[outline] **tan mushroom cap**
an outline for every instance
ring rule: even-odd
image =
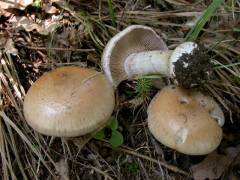
[[[169,86],[162,89],[154,98],[150,104],[148,111],[148,125],[151,132],[157,140],[158,140],[163,144],[182,153],[192,155],[202,155],[207,154],[215,150],[220,143],[222,138],[222,130],[220,126],[217,122],[211,115],[209,111],[209,105],[203,105],[197,100],[201,99],[198,94],[198,98],[195,97],[196,93],[192,91],[173,86]]]
[[[26,120],[31,127],[42,134],[54,136],[58,136],[71,137],[83,135],[91,132],[103,126],[107,121],[111,115],[115,103],[114,90],[111,84],[107,81],[102,73],[93,70],[77,67],[61,67],[46,73],[37,80],[30,88],[25,97],[23,109]]]
[[[161,37],[151,28],[146,26],[138,25],[133,25],[126,28],[122,31],[115,35],[108,43],[105,48],[103,52],[102,59],[102,65],[105,73],[108,79],[116,86],[123,80],[127,77],[126,73],[124,69],[124,63],[127,57],[131,54],[145,51],[162,50],[168,50],[167,46],[163,41]]]
[[[220,126],[223,126],[225,122],[224,114],[222,110],[219,105],[218,105],[214,99],[208,96],[206,96],[199,92],[193,92],[193,96],[200,104],[202,106],[209,111],[211,117],[215,119]]]

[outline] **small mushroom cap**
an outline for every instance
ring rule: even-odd
[[[102,66],[105,73],[107,77],[114,86],[117,86],[119,83],[127,78],[127,75],[124,69],[124,63],[127,57],[131,54],[145,51],[162,50],[166,50],[168,49],[166,45],[163,41],[161,37],[157,35],[155,31],[151,28],[145,26],[139,25],[133,25],[128,27],[114,36],[108,43],[105,48],[103,52],[102,59]]]
[[[103,126],[107,121],[111,115],[115,104],[114,93],[114,89],[111,84],[107,81],[102,73],[93,70],[77,67],[72,67],[61,67],[46,73],[42,76],[31,86],[26,95],[24,102],[23,109],[26,120],[31,127],[42,134],[54,136],[58,136],[71,137],[83,135],[91,132]]]
[[[162,89],[154,98],[150,104],[148,111],[148,125],[151,132],[157,140],[158,140],[163,144],[180,152],[185,154],[194,155],[202,155],[207,154],[211,152],[217,148],[221,141],[222,137],[222,129],[209,112],[208,105],[202,105],[195,96],[195,92],[177,87],[173,86],[169,86]]]

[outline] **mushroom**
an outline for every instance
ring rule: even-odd
[[[115,104],[114,89],[112,86],[102,73],[92,70],[84,68],[70,66],[68,67],[61,67],[46,73],[42,76],[31,86],[26,95],[23,106],[24,115],[28,124],[34,129],[42,134],[61,137],[71,137],[83,135],[94,131],[104,126],[111,115]]]
[[[222,137],[222,131],[221,127],[224,123],[224,116],[222,111],[215,101],[211,97],[205,96],[199,92],[184,89],[179,87],[173,86],[167,86],[162,89],[154,98],[151,102],[148,109],[148,123],[149,129],[153,136],[163,144],[182,153],[190,155],[202,155],[207,154],[211,152],[217,148],[221,141]]]
[[[224,125],[225,121],[224,115],[222,110],[219,105],[218,105],[214,99],[208,96],[206,96],[199,92],[195,91],[194,93],[193,91],[193,97],[198,101],[201,106],[206,108],[209,112],[211,117],[216,120],[219,125],[220,126],[222,127]]]
[[[191,87],[202,82],[204,80],[208,78],[210,69],[210,65],[208,56],[202,52],[202,47],[193,42],[185,42],[181,44],[173,50],[169,50],[162,39],[152,28],[140,25],[132,25],[115,35],[107,44],[103,52],[102,59],[102,67],[107,77],[114,86],[116,86],[122,81],[126,79],[130,79],[138,75],[153,74],[162,74],[170,77],[176,80],[176,83],[185,87]]]

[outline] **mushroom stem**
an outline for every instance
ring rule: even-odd
[[[131,78],[138,75],[153,74],[161,74],[169,76],[168,63],[169,65],[169,58],[173,51],[171,50],[166,50],[160,51],[162,50],[158,50],[154,51],[148,51],[130,54],[126,59],[124,64],[124,68],[128,78]]]

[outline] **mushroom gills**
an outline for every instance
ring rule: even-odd
[[[117,34],[109,41],[104,49],[102,57],[102,66],[107,77],[112,84],[116,87],[122,80],[131,79],[137,76],[149,74],[161,74],[169,77],[173,79],[175,84],[186,88],[190,88],[200,84],[209,79],[211,68],[210,59],[206,53],[202,52],[202,48],[197,44],[193,42],[184,42],[179,45],[173,50],[169,50],[159,35],[150,27],[138,25],[132,25]]]

